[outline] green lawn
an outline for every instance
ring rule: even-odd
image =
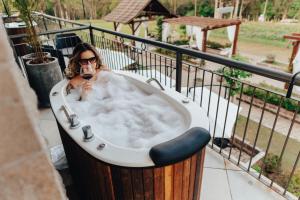
[[[297,157],[297,155],[300,149],[300,142],[294,139],[290,138],[287,144],[287,146],[285,152],[283,156],[282,165],[282,170],[291,172],[290,171],[294,164]],[[281,151],[286,138],[287,137],[275,131],[272,139],[270,148],[269,153],[272,153],[277,155],[280,156]],[[261,126],[258,139],[257,142],[257,146],[265,151],[271,134],[271,129],[264,126]],[[254,122],[255,121],[250,120],[248,126],[248,128],[246,134],[246,139],[252,144],[254,144],[254,140],[257,133],[258,127],[258,123]],[[243,137],[245,127],[247,119],[240,115],[237,122],[236,133],[239,137]],[[298,170],[300,166],[300,163],[298,163]]]
[[[285,47],[288,45],[288,41],[283,38],[284,35],[294,33],[300,33],[300,24],[298,23],[288,24],[268,22],[263,23],[255,22],[246,22],[241,25],[240,29],[239,38],[240,41],[251,42],[263,44],[272,46]],[[211,36],[214,37],[227,38],[227,33],[225,28],[221,29],[219,29],[212,32]]]
[[[300,33],[300,24],[287,24],[268,22],[261,23],[259,22],[243,22],[240,28],[239,40],[244,42],[265,44],[265,45],[281,47],[286,47],[290,45],[287,40],[283,39],[283,35],[294,33]],[[91,23],[92,25],[101,27],[113,30],[113,23],[102,20],[81,20],[79,21],[87,24]],[[213,30],[210,37],[215,38],[227,39],[227,32],[225,27],[221,29]],[[153,21],[149,23],[149,31],[155,34],[156,30],[156,23],[157,22]],[[131,33],[129,27],[125,24],[122,29],[122,32],[130,34]],[[143,26],[139,36],[143,36],[144,33]],[[179,30],[179,25],[175,28]]]
[[[287,40],[283,39],[283,35],[294,33],[300,33],[300,23],[294,24],[287,24],[268,22],[263,23],[255,22],[243,22],[240,28],[239,40],[242,41],[252,43],[258,43],[273,46],[282,47],[286,47],[290,45]],[[91,23],[92,25],[101,27],[113,30],[113,23],[102,20],[81,20],[79,21],[87,24]],[[218,39],[227,39],[227,33],[226,28],[221,28],[223,29],[218,29],[211,32],[211,39],[213,40],[214,38]],[[156,30],[156,23],[157,22],[153,21],[149,23],[149,31],[155,34]],[[123,25],[122,32],[130,34],[131,33],[128,25]],[[143,36],[144,32],[143,26],[140,32],[140,36]],[[176,26],[176,30],[177,28],[179,32],[179,26]]]

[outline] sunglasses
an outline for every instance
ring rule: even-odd
[[[96,57],[92,57],[90,58],[84,59],[80,59],[79,62],[81,65],[88,65],[90,62],[90,64],[94,64],[96,61]]]

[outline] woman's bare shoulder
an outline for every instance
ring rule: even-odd
[[[76,76],[69,81],[69,83],[70,87],[75,88],[76,88],[82,83],[82,79],[79,75],[77,76]]]

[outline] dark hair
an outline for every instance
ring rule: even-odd
[[[66,77],[70,79],[76,76],[77,75],[79,75],[80,67],[81,67],[79,63],[81,53],[89,50],[93,52],[96,58],[96,69],[99,69],[102,65],[102,63],[99,55],[97,50],[91,45],[87,43],[81,43],[77,44],[73,51],[72,56],[69,61],[68,67],[66,68],[65,73]]]

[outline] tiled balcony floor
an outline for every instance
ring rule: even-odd
[[[213,150],[207,147],[206,152],[206,156],[204,166],[204,171],[201,196],[201,200],[284,200],[284,198],[260,182],[225,159],[220,155]],[[59,134],[55,119],[52,113],[51,109],[44,109],[40,111],[40,124],[39,124],[43,137],[44,137],[49,148],[61,143]]]

